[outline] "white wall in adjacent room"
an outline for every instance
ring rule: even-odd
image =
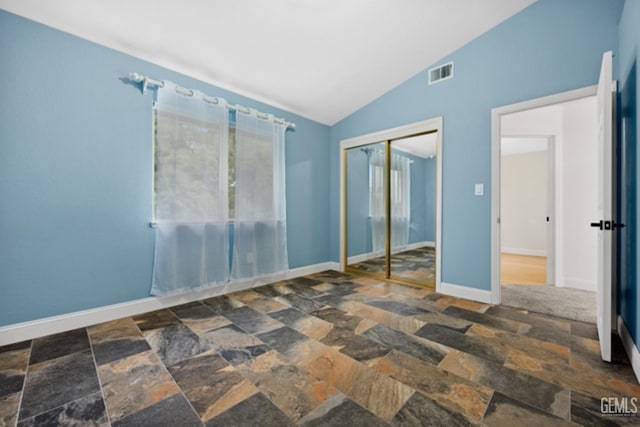
[[[510,139],[551,136],[555,138],[556,155],[555,176],[555,209],[549,214],[555,222],[556,230],[555,242],[556,252],[556,286],[570,287],[595,291],[597,275],[597,232],[588,225],[597,218],[597,117],[595,96],[572,102],[515,113],[503,117],[501,124],[501,135]]]
[[[519,154],[508,155],[502,157],[501,227],[502,252],[538,256],[546,256],[547,250],[547,184],[548,180],[547,165],[548,152],[546,150]],[[516,141],[509,144],[519,144]]]

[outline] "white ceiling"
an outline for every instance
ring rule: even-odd
[[[436,147],[437,133],[430,133],[401,139],[392,141],[392,148],[423,158],[430,158],[436,154]]]
[[[546,135],[561,135],[565,126],[584,126],[579,123],[565,123],[563,117],[568,108],[591,108],[594,112],[597,107],[597,100],[594,95],[576,100],[522,111],[503,116],[501,120],[502,129],[501,146],[501,155],[506,156],[548,150],[548,144]]]
[[[533,152],[546,151],[548,145],[547,138],[543,137],[533,137],[523,136],[521,137],[505,137],[501,138],[501,155],[506,156],[518,154],[523,154]]]
[[[252,0],[47,0],[0,0],[0,8],[193,77],[328,125],[332,125],[536,1],[532,0]],[[160,80],[165,76],[149,76]]]

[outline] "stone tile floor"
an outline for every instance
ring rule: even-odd
[[[437,294],[429,290],[382,282],[376,279],[330,271],[71,331],[0,348],[0,426],[72,425],[115,426],[341,426],[502,425],[620,425],[640,423],[640,418],[601,416],[601,397],[640,397],[640,388],[627,361],[610,364],[600,361],[595,326],[501,306],[492,306]]]
[[[429,286],[435,286],[435,248],[431,247],[422,247],[394,254],[391,257],[391,274],[394,276],[413,280]],[[386,270],[386,260],[384,256],[383,256],[350,265],[350,268],[360,271],[383,274]]]

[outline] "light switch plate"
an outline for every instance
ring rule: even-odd
[[[478,184],[475,184],[475,194],[476,196],[480,196],[484,195],[484,184],[480,183],[476,183]]]

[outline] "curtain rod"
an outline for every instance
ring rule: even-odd
[[[153,79],[134,72],[129,74],[129,77],[136,82],[142,82],[142,92],[145,93],[148,86],[149,85],[160,87],[164,87],[164,81]],[[227,108],[233,111],[239,111],[245,113],[250,113],[251,109],[237,104],[228,104]],[[283,118],[274,118],[274,123],[282,124],[289,128],[296,128],[296,123],[285,121]],[[187,96],[193,96],[194,92],[193,90],[177,86],[175,90]],[[218,104],[218,98],[204,95],[203,99],[207,102]],[[268,118],[267,113],[257,112],[257,116],[264,119]]]

